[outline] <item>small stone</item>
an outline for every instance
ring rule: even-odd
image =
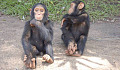
[[[112,21],[111,19],[111,22],[115,22],[114,18]]]

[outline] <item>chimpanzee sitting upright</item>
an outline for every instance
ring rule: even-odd
[[[85,5],[82,1],[76,0],[72,2],[71,5],[70,9],[69,10],[67,15],[66,13],[63,17],[61,25],[62,27],[61,26],[62,33],[63,33],[61,37],[63,41],[67,47],[68,49],[66,50],[66,54],[72,56],[81,56],[83,53],[87,39],[89,28],[90,24],[89,21],[90,23],[89,19],[89,15],[85,12]]]
[[[25,25],[24,30],[22,37],[22,44],[25,52],[24,61],[25,64],[27,68],[35,68],[35,61],[36,55],[36,51],[42,52],[44,54],[43,56],[43,60],[44,60],[49,63],[53,63],[54,62],[53,51],[52,45],[53,33],[53,28],[52,30],[53,25],[49,19],[48,21],[48,11],[45,5],[41,4],[42,3],[38,3],[36,4],[32,7],[31,14],[31,20],[27,21]]]

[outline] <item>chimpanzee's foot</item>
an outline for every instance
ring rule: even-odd
[[[73,54],[75,51],[74,42],[72,41],[73,42],[69,42],[68,47],[69,54]]]
[[[24,63],[27,68],[29,68],[34,69],[35,67],[35,58],[30,59],[32,58],[27,58],[26,54],[25,56],[24,54]]]
[[[65,54],[68,56],[72,55],[74,53],[72,51],[66,50],[65,49]]]
[[[42,59],[43,57],[43,61],[44,60],[49,63],[53,63],[53,59],[47,54],[43,55]]]
[[[82,55],[78,53],[78,51],[76,51],[70,56],[80,57]]]
[[[70,56],[74,54],[77,49],[77,44],[73,42],[70,42],[68,46],[68,50],[65,50],[66,55]]]
[[[71,56],[80,57],[82,55],[77,52],[79,51],[75,51],[74,53],[71,51],[65,50],[67,56]],[[71,54],[72,53],[74,54]]]

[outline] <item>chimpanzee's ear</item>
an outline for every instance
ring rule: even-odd
[[[31,13],[32,9],[29,9],[30,12],[29,12],[31,16]]]
[[[84,3],[82,2],[80,2],[78,6],[78,9],[82,9],[84,7]]]

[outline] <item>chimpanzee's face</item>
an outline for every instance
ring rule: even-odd
[[[42,20],[44,16],[45,12],[45,10],[43,6],[41,5],[37,5],[34,9],[34,16],[36,20]]]

